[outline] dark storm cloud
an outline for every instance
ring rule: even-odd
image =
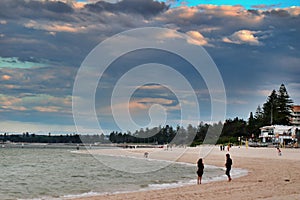
[[[78,67],[86,55],[93,47],[104,39],[119,32],[132,28],[145,25],[144,16],[152,16],[164,11],[168,8],[165,4],[150,0],[128,0],[122,1],[116,4],[112,4],[102,1],[95,4],[89,4],[84,8],[76,9],[70,5],[61,2],[19,1],[0,1],[0,20],[5,20],[6,24],[1,24],[0,34],[4,35],[0,39],[3,48],[0,51],[0,56],[9,57],[16,56],[23,60],[27,60],[35,57],[57,63]],[[17,51],[19,55],[15,55]]]
[[[280,17],[290,17],[290,15],[288,11],[284,10],[271,10],[269,11],[262,12],[264,13],[262,14]]]
[[[291,40],[291,48],[297,49],[298,31],[292,33],[288,30],[300,24],[299,15],[293,15],[287,9],[267,10],[269,11],[246,10],[239,6],[231,7],[226,7],[200,6],[191,8],[187,7],[182,7],[170,9],[166,4],[150,0],[126,0],[113,4],[104,1],[100,1],[94,4],[89,4],[82,8],[76,8],[62,2],[48,1],[15,1],[8,0],[0,2],[0,12],[1,19],[8,22],[5,24],[1,24],[0,39],[2,47],[0,51],[0,56],[9,57],[18,57],[22,60],[41,59],[48,60],[51,62],[78,67],[89,51],[104,39],[116,33],[133,28],[147,26],[173,27],[182,32],[197,31],[201,33],[215,47],[220,47],[226,49],[230,48],[234,51],[240,48],[253,48],[248,46],[242,46],[229,44],[224,42],[224,38],[229,38],[235,36],[236,41],[230,40],[236,43],[247,44],[247,40],[243,40],[240,30],[246,30],[253,31],[253,35],[261,45],[257,50],[263,50],[267,47],[284,45]],[[153,16],[145,20],[144,16],[149,16]],[[213,52],[219,50],[213,47]],[[276,49],[269,49],[275,52]]]
[[[64,20],[68,20],[68,14],[72,13],[74,11],[72,7],[69,5],[62,2],[56,1],[36,1],[14,0],[2,0],[0,4],[1,4],[0,11],[0,17],[6,18],[9,19],[17,19],[18,17],[22,17],[31,19],[44,18],[49,18],[49,20],[57,19]]]
[[[85,6],[87,9],[93,12],[97,12],[106,11],[116,13],[120,12],[136,14],[140,14],[146,16],[151,16],[156,15],[169,9],[169,5],[168,7],[164,2],[159,2],[152,0],[124,0],[117,3],[112,4],[105,1],[100,1],[94,4],[89,4]]]

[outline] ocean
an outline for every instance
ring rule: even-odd
[[[62,148],[0,148],[0,199],[5,200],[28,199],[64,199],[68,198],[104,194],[167,188],[181,186],[191,184],[196,184],[196,166],[191,164],[173,163],[166,165],[166,161],[162,161],[147,159],[140,159],[125,157],[82,154],[74,153],[74,149]],[[205,165],[205,169],[203,179],[203,183],[212,181],[225,180],[224,169],[212,166]],[[147,172],[132,173],[125,170],[120,171],[111,168],[104,163],[116,162],[123,166],[123,169],[129,168],[133,166],[138,166],[142,169],[150,166],[153,169],[159,169]],[[246,170],[235,169],[232,172],[233,176],[244,175]]]

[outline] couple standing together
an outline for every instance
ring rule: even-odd
[[[197,173],[198,177],[197,182],[197,184],[201,184],[202,177],[204,169],[203,159],[201,158],[200,158],[197,163],[198,168]],[[226,174],[228,178],[228,181],[231,181],[232,180],[230,174],[230,172],[232,164],[232,159],[230,158],[230,154],[226,154],[226,161],[225,165],[226,169],[225,175]]]

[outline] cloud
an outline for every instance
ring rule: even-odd
[[[73,2],[72,5],[75,9],[80,9],[85,8],[83,7],[87,4],[84,2]]]
[[[227,91],[228,98],[238,103],[248,102],[255,107],[263,102],[270,91],[267,86],[287,81],[291,83],[297,83],[299,78],[300,33],[298,29],[300,8],[296,7],[277,9],[265,9],[247,10],[240,6],[227,6],[201,5],[192,7],[182,6],[173,8],[163,3],[151,0],[124,0],[114,4],[107,2],[88,1],[84,3],[69,1],[60,2],[56,1],[2,0],[0,4],[0,83],[2,99],[1,120],[8,120],[50,123],[73,124],[70,102],[66,103],[61,102],[72,94],[72,88],[76,72],[87,54],[98,44],[114,34],[131,29],[149,26],[172,28],[167,34],[158,36],[155,38],[179,38],[175,31],[188,34],[191,38],[188,42],[199,45],[203,45],[219,69]],[[164,89],[159,86],[151,85],[140,87],[144,92],[132,102],[131,107],[145,109],[152,103],[165,103],[167,108],[176,110],[178,103],[168,104],[174,98],[168,93],[156,91]],[[232,115],[248,116],[249,108],[247,104],[229,104],[228,112]],[[259,93],[258,85],[266,85],[264,93]],[[257,91],[256,93],[242,94],[236,91]],[[195,82],[200,81],[191,74],[186,74]],[[106,97],[106,93],[102,93],[97,96],[101,100]],[[180,65],[179,70],[186,71],[186,65]],[[115,68],[114,74],[121,73],[119,68]],[[293,87],[292,97],[299,87]],[[100,119],[109,123],[106,115]],[[151,97],[157,99],[146,99],[149,93]],[[170,60],[168,56],[160,59]],[[108,106],[99,104],[102,108]],[[206,108],[211,106],[201,105]],[[182,94],[186,91],[178,91]],[[138,56],[132,58],[142,58]],[[198,94],[202,98],[202,94]]]
[[[198,8],[208,14],[220,15],[225,16],[230,16],[232,17],[237,16],[241,16],[242,13],[245,12],[245,8],[243,6],[237,5],[233,6],[225,5],[219,6],[215,5],[211,5],[207,4],[209,5],[199,5]]]
[[[262,44],[257,36],[255,36],[256,33],[260,33],[257,31],[243,30],[239,30],[231,35],[231,36],[223,38],[223,42],[229,43],[240,44],[258,45],[260,45]]]
[[[250,12],[239,6],[223,6],[203,5],[192,7],[182,6],[174,8],[170,8],[165,4],[150,0],[126,0],[113,4],[103,1],[95,3],[86,3],[84,7],[79,7],[75,8],[74,4],[67,4],[54,2],[48,3],[25,1],[20,0],[18,4],[14,1],[7,1],[5,0],[0,2],[0,12],[7,23],[1,34],[6,36],[2,43],[7,51],[3,52],[3,56],[10,57],[14,56],[14,52],[18,50],[18,57],[25,60],[31,57],[37,57],[71,66],[79,66],[83,59],[94,46],[109,36],[119,32],[133,28],[146,26],[173,27],[182,32],[197,31],[202,34],[207,31],[212,34],[209,38],[230,34],[241,26],[255,26],[263,20],[264,14],[260,12],[256,13]],[[209,44],[217,48],[218,44],[213,44],[215,40],[211,40]],[[37,14],[33,9],[37,7],[41,9]],[[7,10],[15,10],[14,14],[7,12]],[[63,7],[60,11],[57,7]],[[62,12],[58,15],[57,16],[57,12]],[[203,45],[204,40],[200,41]]]
[[[166,105],[170,105],[174,104],[174,100],[170,99],[160,98],[141,98],[136,100],[135,101],[135,102],[146,105],[157,104]]]
[[[250,102],[244,100],[236,99],[230,99],[232,100],[227,100],[226,104],[227,102],[227,104],[240,105],[246,105]]]
[[[178,34],[178,32],[174,30],[171,30],[167,29],[164,33],[156,36],[157,39],[169,39],[182,38],[182,35]]]
[[[71,109],[71,97],[56,97],[48,95],[43,95],[29,94],[31,95],[18,96],[20,97],[5,95],[0,95],[0,112],[11,112],[12,110],[23,111],[29,111],[27,112],[35,111],[44,112],[65,113],[70,113]]]
[[[270,95],[272,91],[272,89],[264,89],[257,91],[257,93],[264,97],[266,97]],[[275,89],[274,87],[273,89]]]
[[[221,27],[217,27],[205,26],[206,27],[201,27],[200,30],[200,32],[210,32],[217,31],[221,30]]]
[[[178,7],[170,9],[164,12],[160,15],[155,16],[155,20],[163,22],[173,21],[175,18],[179,21],[176,22],[185,23],[183,22],[188,23],[188,20],[190,20],[196,17],[199,11],[196,7],[180,6],[182,7]],[[175,22],[174,24],[176,24]]]
[[[262,14],[270,16],[281,17],[288,17],[299,16],[300,14],[300,7],[298,6],[291,6],[293,7],[282,8],[270,9],[262,12]]]
[[[167,10],[169,7],[164,2],[160,2],[152,0],[123,0],[116,3],[111,3],[104,1],[99,1],[96,3],[86,4],[85,6],[89,11],[96,12],[108,11],[109,12],[120,12],[138,14],[148,17],[152,16]]]
[[[15,95],[19,96],[23,94],[44,94],[56,96],[65,95],[71,95],[72,91],[73,80],[77,71],[73,68],[65,67],[60,67],[56,68],[52,67],[36,67],[34,68],[0,68],[0,85],[4,86],[1,90],[0,94]]]
[[[193,44],[197,45],[204,46],[208,45],[208,39],[203,36],[200,32],[196,31],[188,31],[186,34],[190,36],[190,38],[188,38],[187,42]]]
[[[12,96],[0,94],[0,116],[1,122],[10,121],[20,125],[13,128],[7,124],[3,126],[1,126],[1,130],[6,131],[10,131],[14,128],[14,132],[19,132],[24,131],[24,123],[39,124],[43,124],[45,127],[50,126],[44,130],[40,129],[39,131],[49,131],[49,127],[54,126],[61,126],[61,130],[68,126],[72,126],[73,122],[71,111],[71,98],[64,96],[59,97],[55,97],[48,95],[44,95],[30,94],[19,96]],[[31,129],[25,130],[30,131]]]
[[[280,5],[278,4],[273,4],[269,5],[263,4],[258,4],[260,5],[255,5],[251,6],[252,8],[257,9],[266,9],[267,10],[275,8],[273,7],[277,7]]]
[[[10,106],[16,103],[20,103],[20,99],[12,96],[2,95],[0,95],[0,98],[1,106]]]
[[[49,24],[45,24],[44,22],[37,23],[39,22],[32,20],[29,21],[31,22],[29,22],[24,25],[26,28],[30,28],[40,30],[44,30],[48,31],[53,34],[53,33],[60,32],[69,32],[73,33],[85,31],[87,29],[83,26],[79,27],[75,27],[71,24],[66,23],[62,24],[57,24],[53,23]]]
[[[18,18],[20,16],[24,17],[33,18],[32,13],[34,13],[37,18],[45,17],[45,18],[49,17],[50,18],[62,19],[66,17],[66,15],[71,13],[74,11],[71,5],[58,1],[35,1],[17,0],[19,1],[13,0],[2,0],[1,2],[0,13],[1,13],[0,17],[4,17],[10,19]],[[40,10],[37,13],[36,10]],[[10,11],[15,11],[13,12]]]
[[[140,87],[139,88],[139,89],[144,90],[153,90],[157,89],[162,90],[160,89],[165,89],[165,87],[161,85],[156,84],[153,84],[149,85],[144,85]]]
[[[157,104],[161,105],[166,108],[165,109],[169,111],[173,110],[177,110],[179,109],[178,104],[175,100],[171,99],[163,98],[155,98],[150,97],[146,98],[135,98],[128,103],[129,102],[118,102],[118,104],[113,104],[115,105],[110,106],[100,109],[98,109],[98,112],[102,114],[100,115],[106,115],[111,113],[111,109],[118,110],[119,115],[121,113],[119,112],[126,110],[127,108],[132,112],[136,114],[142,112],[144,112],[149,109],[152,105]]]
[[[182,7],[177,8],[172,10],[171,12],[176,12],[180,13],[178,15],[179,18],[186,19],[186,20],[189,19],[193,18],[199,10],[195,7],[182,6]]]
[[[299,16],[300,14],[300,7],[293,6],[293,7],[288,8],[284,8],[284,10],[286,10],[291,14],[289,15],[295,16]]]
[[[35,110],[39,112],[49,112],[47,113],[52,112],[59,112],[61,110],[60,107],[56,106],[46,106],[48,107],[44,106],[35,106],[34,105],[33,110]]]
[[[11,76],[7,75],[2,75],[1,79],[5,81],[7,81],[11,79]]]

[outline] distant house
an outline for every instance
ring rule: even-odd
[[[300,105],[294,105],[293,107],[292,105],[292,110],[291,117],[290,121],[292,125],[300,126]]]
[[[265,126],[260,128],[261,132],[259,136],[260,139],[261,137],[262,142],[267,143],[287,144],[293,144],[298,142],[299,140],[300,142],[300,126],[293,126],[275,125],[271,125],[269,126]]]

